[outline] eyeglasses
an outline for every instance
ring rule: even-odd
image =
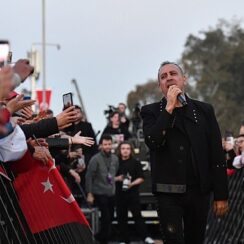
[[[238,140],[237,139],[236,144],[240,144],[244,142],[244,138],[243,140]]]

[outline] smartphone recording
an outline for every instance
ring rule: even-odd
[[[9,58],[10,46],[9,41],[5,40],[0,40],[0,67],[2,67],[7,64]]]
[[[73,106],[73,102],[72,93],[66,93],[68,94],[64,94],[63,97],[63,108],[65,109],[71,106]]]

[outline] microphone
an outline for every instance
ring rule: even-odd
[[[178,100],[182,105],[183,106],[187,105],[187,102],[184,95],[183,94],[179,94],[177,97]]]

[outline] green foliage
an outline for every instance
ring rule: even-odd
[[[187,74],[190,78],[189,84],[190,88],[190,94],[196,98],[210,103],[214,106],[217,118],[220,124],[222,132],[225,130],[230,130],[237,133],[239,129],[241,121],[244,117],[244,32],[239,23],[235,22],[228,23],[228,22],[222,20],[215,28],[200,33],[200,36],[189,35],[186,41],[184,51],[181,60]]]
[[[149,80],[146,84],[138,85],[136,87],[135,91],[132,91],[128,94],[127,99],[127,105],[129,109],[129,110],[131,114],[135,105],[135,104],[139,103],[141,106],[146,104],[151,103],[158,101],[162,98],[162,94],[158,86],[158,81],[156,80]]]
[[[239,22],[235,21],[228,22],[221,19],[215,28],[210,28],[206,31],[200,32],[198,36],[190,34],[186,40],[185,47],[180,62],[183,66],[188,77],[188,93],[192,97],[210,103],[214,106],[216,115],[222,132],[226,130],[232,131],[237,135],[241,122],[244,118],[244,31]],[[158,87],[158,82],[154,80],[150,80],[145,84],[136,86],[136,89],[128,94],[127,102],[130,112],[132,112],[135,104],[138,103],[141,105],[158,101],[161,99],[162,95]]]

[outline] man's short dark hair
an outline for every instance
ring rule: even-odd
[[[115,114],[119,114],[119,111],[115,110],[117,111],[113,111],[110,115],[109,117],[112,118]]]
[[[99,143],[100,143],[101,145],[104,140],[110,141],[108,140],[112,141],[112,139],[111,135],[107,134],[105,134],[101,136]]]
[[[160,79],[159,74],[162,67],[166,66],[164,65],[172,64],[176,66],[177,66],[180,71],[182,75],[184,75],[184,71],[183,70],[180,66],[180,65],[174,62],[166,61],[165,61],[162,63],[161,64],[158,70],[158,82]]]
[[[122,102],[121,102],[118,104],[119,106],[122,105],[126,108],[126,104]]]

